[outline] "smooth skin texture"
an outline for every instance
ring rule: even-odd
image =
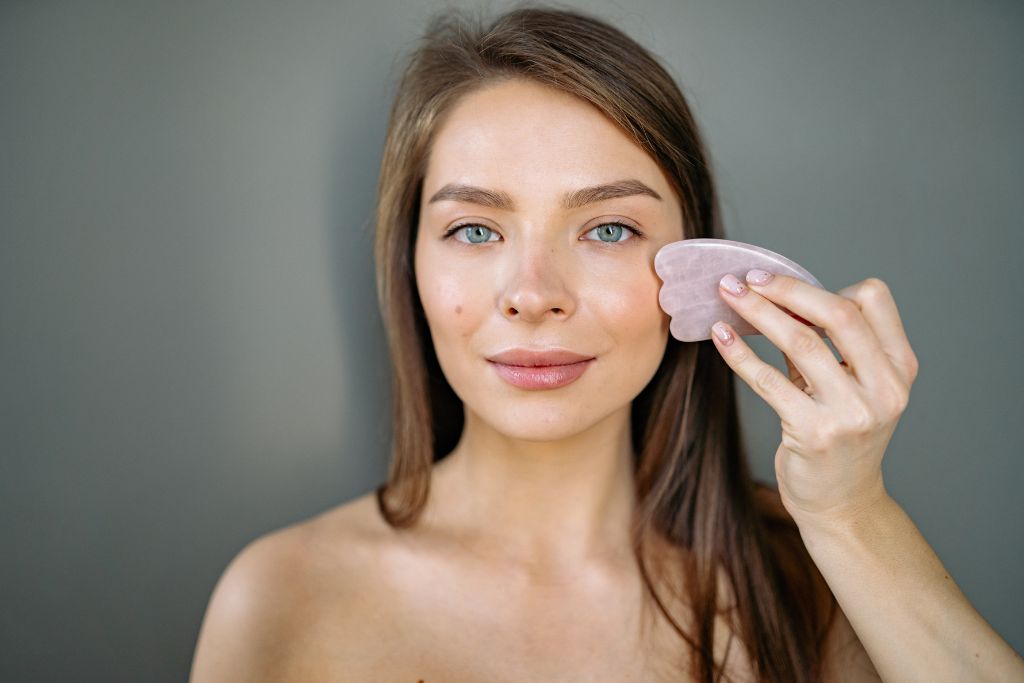
[[[465,97],[449,114],[435,140],[425,177],[415,251],[416,280],[442,370],[465,405],[466,425],[456,449],[434,467],[429,501],[418,526],[397,535],[380,518],[372,493],[250,543],[228,566],[215,589],[201,630],[192,672],[194,681],[274,680],[615,681],[679,680],[668,665],[685,666],[686,647],[660,617],[648,637],[640,638],[641,580],[630,550],[628,525],[633,504],[629,413],[631,402],[653,376],[667,345],[669,317],[659,308],[653,258],[660,246],[682,238],[681,206],[657,164],[591,104],[532,82],[517,80],[494,85]],[[523,390],[502,382],[485,357],[519,345],[557,346],[596,356],[596,361],[576,383],[553,390]],[[879,680],[842,612],[825,648],[830,681]],[[565,193],[631,178],[657,193],[614,197],[568,209],[561,204]],[[464,201],[429,201],[446,185],[459,183],[504,193],[513,206],[502,209]],[[734,640],[725,669],[732,681],[750,680],[744,649]],[[721,662],[727,638],[724,622],[716,630],[715,653]],[[686,626],[688,609],[669,600],[668,608]],[[608,224],[622,223],[641,231],[639,236]]]
[[[802,539],[884,681],[1024,681],[1024,661],[991,627],[963,595],[908,514],[886,493],[880,463],[907,403],[919,367],[904,330],[890,288],[879,278],[869,278],[833,293],[782,274],[759,286],[748,273],[746,284],[734,280],[732,292],[724,278],[719,295],[784,353],[789,376],[761,360],[735,332],[729,344],[714,336],[716,346],[732,369],[778,413],[783,437],[774,458],[782,503],[798,524]],[[779,308],[784,308],[825,329],[843,360],[837,360],[820,335]]]
[[[415,256],[417,285],[442,370],[466,409],[463,436],[443,467],[444,491],[434,512],[451,524],[480,520],[486,525],[473,534],[503,559],[557,575],[628,548],[628,523],[632,502],[630,405],[657,370],[668,340],[668,319],[656,301],[661,282],[653,268],[653,258],[660,246],[683,238],[681,207],[657,165],[593,107],[571,96],[521,83],[507,83],[473,95],[453,111],[433,148],[425,181]],[[558,389],[535,391],[512,387],[497,375],[486,357],[509,347],[559,347],[597,358],[576,382]],[[634,178],[654,190],[662,199],[643,194],[610,199],[566,211],[561,205],[563,195],[577,189]],[[463,183],[509,194],[516,210],[500,210],[465,201],[428,201],[448,183]],[[449,228],[465,224],[479,226],[444,236]],[[613,226],[617,221],[638,229],[643,236]],[[474,228],[482,244],[468,242]],[[600,240],[602,230],[614,237],[613,241]]]

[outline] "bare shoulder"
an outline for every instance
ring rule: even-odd
[[[288,663],[292,642],[308,626],[317,606],[327,603],[342,603],[360,592],[361,569],[366,567],[365,556],[371,551],[374,536],[382,531],[374,525],[376,498],[369,493],[305,520],[265,534],[249,542],[230,561],[215,585],[201,626],[193,659],[190,681],[212,681],[255,680],[272,676]]]

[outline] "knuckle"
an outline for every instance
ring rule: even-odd
[[[910,354],[909,358],[906,362],[906,365],[909,371],[910,375],[911,381],[914,381],[918,375],[919,369],[919,362],[914,354]]]
[[[860,309],[856,304],[849,300],[844,300],[835,304],[830,311],[830,321],[835,329],[841,329],[850,326],[861,316]]]
[[[749,347],[744,347],[737,349],[733,352],[732,361],[734,365],[743,365],[747,363],[752,356],[752,352]]]
[[[780,278],[776,278],[773,282],[776,292],[782,295],[788,294],[796,287],[798,283],[795,279],[788,277],[784,277]]]
[[[890,382],[884,405],[888,415],[895,416],[901,415],[905,411],[909,401],[909,391],[902,383],[895,379]]]
[[[784,378],[778,370],[766,363],[756,371],[754,378],[756,387],[763,393],[774,393],[779,387],[781,382]]]
[[[865,299],[877,301],[892,297],[890,288],[884,281],[876,277],[870,277],[863,281],[862,291]]]
[[[826,451],[835,443],[843,431],[838,423],[830,420],[819,422],[813,431],[811,437],[811,444],[814,449],[820,451]]]
[[[790,346],[796,355],[807,355],[816,352],[822,342],[816,333],[812,331],[806,326],[801,326],[801,328],[793,333],[790,342]]]
[[[896,409],[896,415],[902,415],[906,410],[909,404],[909,397],[910,391],[903,389],[897,394]]]
[[[851,406],[846,423],[848,429],[853,433],[860,434],[872,431],[876,426],[876,420],[875,416],[869,407],[859,401]]]
[[[784,447],[793,452],[802,452],[805,448],[805,444],[796,438],[787,430],[783,430],[781,441]]]

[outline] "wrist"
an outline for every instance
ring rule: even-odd
[[[880,481],[878,487],[869,495],[863,497],[855,503],[812,513],[802,512],[792,515],[805,542],[825,542],[858,537],[865,533],[879,532],[887,519],[891,519],[900,508],[898,504],[888,493]]]

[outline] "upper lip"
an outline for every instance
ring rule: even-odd
[[[490,356],[488,360],[508,365],[532,367],[564,365],[576,363],[592,359],[594,356],[585,355],[562,349],[533,350],[525,348],[511,348]]]

